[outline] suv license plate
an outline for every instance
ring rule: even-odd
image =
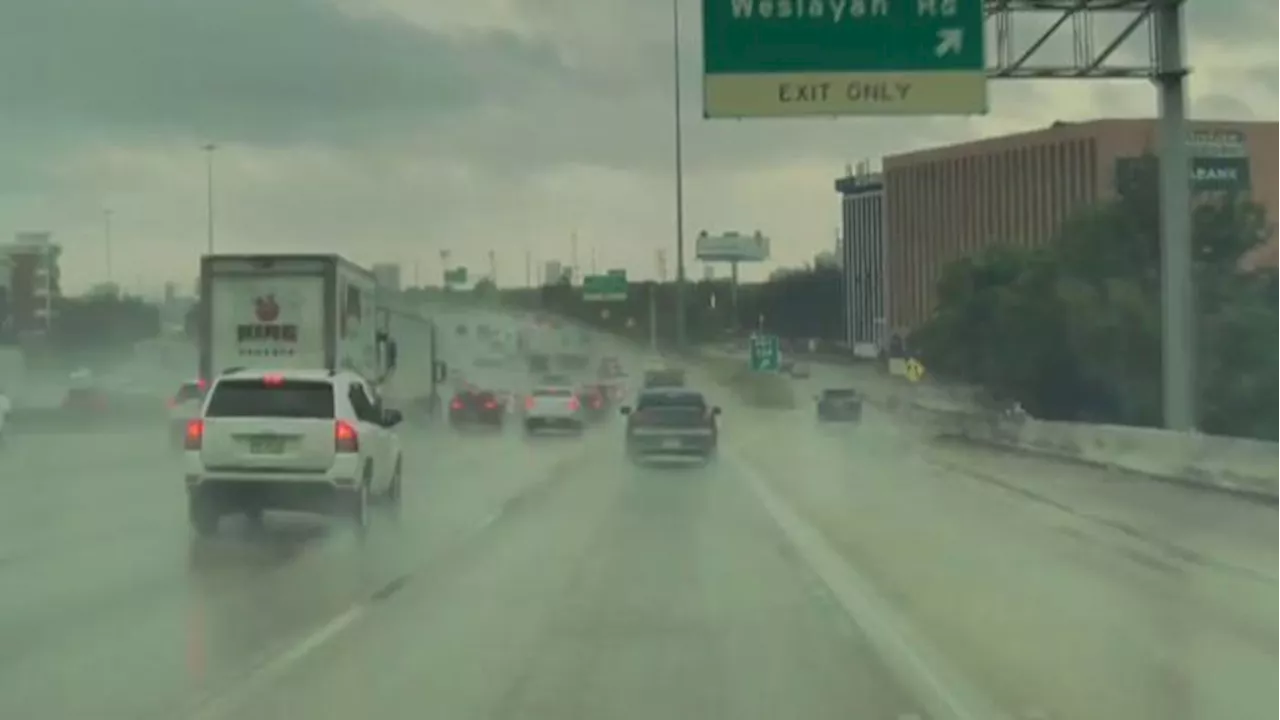
[[[678,439],[667,439],[662,441],[662,447],[665,449],[679,449],[681,446],[681,441]]]
[[[254,454],[282,454],[284,451],[284,439],[276,437],[262,437],[250,439],[250,451]]]

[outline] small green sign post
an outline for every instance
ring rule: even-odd
[[[468,272],[466,267],[458,267],[451,269],[446,269],[444,273],[444,282],[446,286],[466,285],[468,277]]]
[[[626,275],[606,274],[608,275],[588,275],[583,278],[583,300],[589,302],[614,302],[625,301],[627,297],[628,283]]]
[[[984,0],[703,0],[704,116],[710,118],[863,115],[983,114],[988,110],[985,67]]]
[[[757,372],[779,372],[781,365],[780,343],[776,336],[768,335],[752,335],[750,342],[750,369]]]

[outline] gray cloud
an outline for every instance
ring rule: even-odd
[[[553,49],[497,31],[463,39],[436,34],[388,16],[354,17],[323,0],[8,0],[0,6],[0,67],[21,69],[0,74],[0,130],[6,133],[179,134],[271,144],[316,140],[340,141],[373,133],[409,131],[425,119],[511,97],[563,72]]]

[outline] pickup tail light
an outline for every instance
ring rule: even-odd
[[[340,420],[335,422],[334,436],[335,444],[335,452],[340,453],[357,453],[359,450],[359,443],[357,429],[349,423]]]
[[[192,419],[187,422],[184,435],[184,450],[201,450],[203,441],[204,429],[204,421],[201,419]]]

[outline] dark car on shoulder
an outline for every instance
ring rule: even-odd
[[[719,408],[709,404],[703,394],[697,391],[683,388],[646,389],[638,395],[635,406],[623,406],[620,411],[627,417],[626,438],[626,450],[629,457],[636,462],[655,457],[688,457],[706,460],[711,458],[717,450]]]
[[[494,391],[465,389],[456,393],[449,404],[449,421],[451,426],[456,428],[473,427],[485,427],[502,428],[506,414],[506,409],[502,401]]]
[[[817,404],[817,416],[820,421],[860,421],[862,412],[862,398],[856,390],[848,388],[841,389],[826,389],[815,397]]]

